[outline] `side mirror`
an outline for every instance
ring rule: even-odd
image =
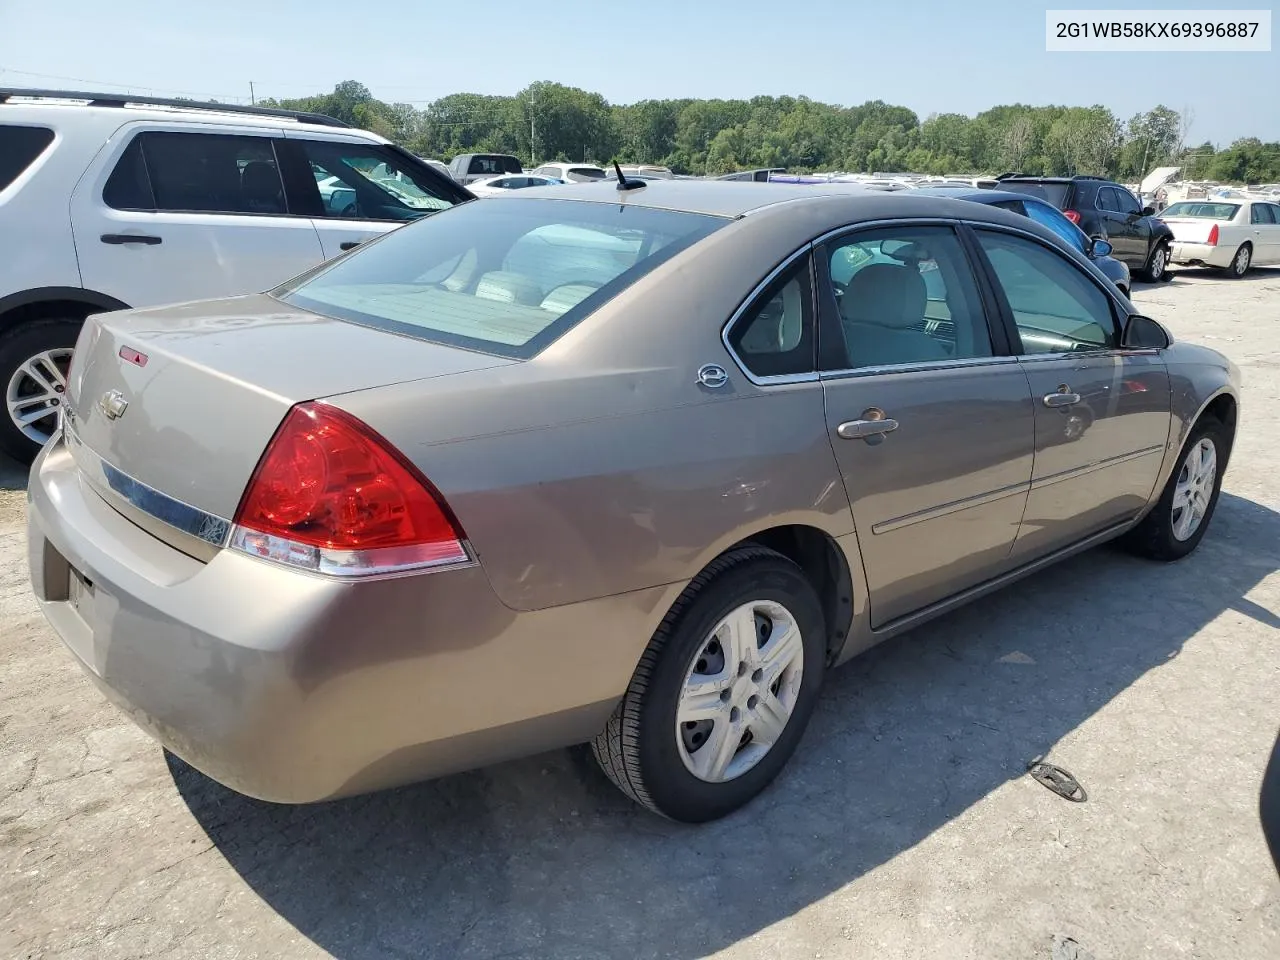
[[[1141,315],[1130,315],[1125,324],[1122,336],[1122,347],[1132,349],[1163,349],[1168,347],[1170,343],[1169,335],[1159,323],[1152,319]]]
[[[1114,249],[1112,244],[1107,240],[1101,237],[1094,237],[1091,242],[1090,257],[1101,257],[1110,256]]]
[[[1152,205],[1147,205],[1142,208],[1142,216],[1153,216],[1156,211]]]

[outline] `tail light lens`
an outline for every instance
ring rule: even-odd
[[[1217,245],[1219,238],[1219,228],[1217,224],[1213,224],[1209,232],[1207,240],[1208,245]]]
[[[462,531],[438,492],[408,461],[375,432],[351,415],[322,403],[303,403],[292,408],[265,451],[236,512],[231,546],[253,556],[334,576],[356,577],[470,562]]]
[[[1079,212],[1073,209],[1068,209],[1063,211],[1064,215],[1074,224],[1078,225],[1080,223],[1081,219]]]

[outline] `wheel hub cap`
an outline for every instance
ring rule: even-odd
[[[1189,451],[1181,467],[1175,486],[1172,508],[1172,531],[1176,540],[1183,541],[1189,539],[1200,526],[1208,510],[1214,491],[1216,479],[1216,447],[1208,437],[1204,437]]]
[[[677,708],[676,740],[685,768],[706,782],[723,782],[739,777],[756,765],[782,736],[798,698],[803,671],[803,642],[794,616],[778,602],[759,600],[743,604],[724,617],[710,633],[688,670]]]
[[[73,350],[68,347],[47,350],[30,358],[19,366],[10,379],[6,393],[7,408],[12,421],[23,434],[37,444],[43,445],[58,428],[63,407],[67,381],[67,372]]]

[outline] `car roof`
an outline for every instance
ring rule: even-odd
[[[1025,223],[1026,218],[988,205],[978,206],[949,196],[934,196],[923,190],[884,191],[866,187],[856,183],[792,184],[713,180],[646,180],[643,188],[619,191],[614,177],[605,180],[550,187],[535,187],[514,191],[513,201],[540,199],[570,200],[621,204],[716,216],[734,219],[768,208],[833,198],[850,200],[866,210],[869,217],[880,218],[933,216],[979,219],[1008,223]],[[922,202],[930,205],[928,210],[921,210]]]

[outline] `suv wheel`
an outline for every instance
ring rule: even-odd
[[[1160,281],[1164,274],[1167,267],[1169,250],[1168,245],[1160,241],[1152,252],[1144,271],[1144,276],[1147,281],[1155,283]]]
[[[0,420],[0,450],[22,463],[29,463],[58,428],[67,384],[67,371],[82,321],[65,319],[46,319],[19,325],[0,334],[0,382],[5,388],[5,414]]]

